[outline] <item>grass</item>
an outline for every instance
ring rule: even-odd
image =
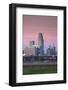
[[[57,73],[57,65],[48,65],[46,66],[23,66],[23,75],[28,75],[31,74],[29,75],[34,74],[46,74],[53,73]]]

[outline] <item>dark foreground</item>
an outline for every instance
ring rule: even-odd
[[[54,65],[40,65],[42,66],[38,65],[39,66],[35,65],[24,65],[23,68],[23,75],[28,75],[31,74],[29,75],[34,74],[47,74],[51,73],[49,74],[53,73],[57,73],[57,65],[55,64],[56,65],[52,64]]]
[[[29,75],[34,74],[47,74],[51,73],[49,74],[53,73],[57,73],[57,56],[24,56],[23,59],[23,74],[25,75],[27,75],[31,74]]]

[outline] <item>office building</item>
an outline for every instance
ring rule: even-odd
[[[38,40],[39,50],[39,54],[40,56],[44,55],[44,41],[42,33],[39,33],[38,36]]]

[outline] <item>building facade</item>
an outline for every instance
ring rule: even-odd
[[[35,41],[30,41],[29,45],[31,48],[34,44],[35,46]]]
[[[25,56],[37,56],[38,55],[37,51],[38,49],[37,48],[33,46],[34,47],[28,47],[24,48],[24,52]]]
[[[38,36],[38,40],[39,50],[39,54],[40,56],[44,55],[44,41],[42,33],[39,33]]]
[[[47,55],[50,56],[55,55],[56,57],[57,53],[56,48],[54,45],[53,47],[49,46],[49,48],[47,50]]]

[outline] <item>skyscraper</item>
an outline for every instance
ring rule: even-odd
[[[39,33],[38,38],[39,51],[39,55],[41,56],[44,55],[44,41],[42,33]]]

